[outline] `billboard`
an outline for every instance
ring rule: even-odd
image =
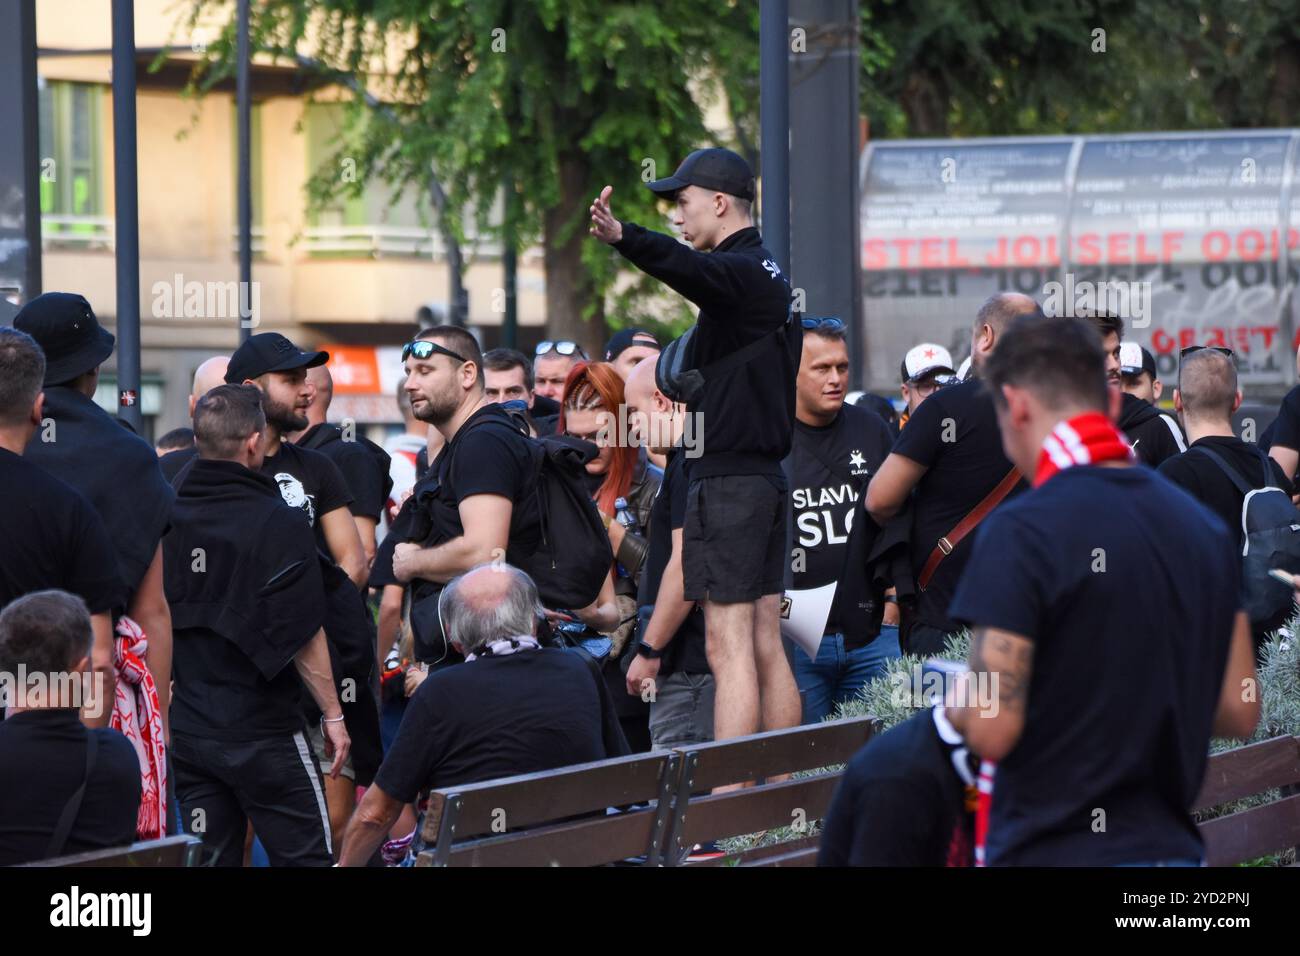
[[[1139,341],[1155,355],[1162,378],[1173,379],[1179,349],[1191,344],[1224,345],[1234,349],[1243,383],[1277,396],[1294,383],[1297,336],[1291,292],[1300,273],[1300,223],[1293,194],[1300,131],[1241,132],[872,143],[863,156],[861,222],[867,385],[875,391],[895,391],[900,357],[917,342],[934,341],[947,346],[958,360],[968,354],[972,321],[982,300],[999,291],[1031,294],[1053,312],[1090,304],[1124,308],[1127,339]]]

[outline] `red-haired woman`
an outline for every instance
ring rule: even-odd
[[[605,634],[614,642],[610,660],[615,662],[631,649],[629,640],[636,626],[637,592],[648,545],[643,531],[648,527],[649,512],[660,483],[660,472],[648,466],[643,449],[631,444],[626,433],[626,413],[619,414],[624,402],[624,381],[610,363],[577,363],[570,371],[566,379],[557,426],[557,432],[592,442],[598,449],[598,455],[586,465],[590,491],[604,520],[616,560],[613,568],[615,592],[621,619],[619,627]],[[628,695],[620,668],[614,663],[606,666],[606,676],[629,743],[634,751],[650,750],[647,702]],[[624,498],[632,529],[619,522],[615,504]]]

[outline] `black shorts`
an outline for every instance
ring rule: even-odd
[[[732,475],[698,478],[690,481],[683,535],[683,561],[684,595],[687,600],[739,603],[754,601],[763,596],[782,593],[787,556],[787,527],[788,489],[783,475]]]

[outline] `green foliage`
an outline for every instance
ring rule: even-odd
[[[693,0],[662,0],[654,4],[592,0],[366,0],[268,0],[253,6],[252,43],[284,62],[302,64],[301,53],[315,62],[306,72],[321,84],[339,77],[358,77],[371,84],[373,99],[354,92],[347,130],[333,156],[318,168],[309,189],[316,204],[357,189],[372,180],[425,187],[434,169],[452,210],[472,207],[479,235],[514,235],[522,246],[540,240],[547,254],[548,306],[559,329],[576,332],[579,315],[592,320],[587,342],[602,338],[606,296],[624,262],[610,248],[587,238],[588,206],[604,185],[612,184],[615,215],[662,229],[662,214],[643,182],[670,173],[683,156],[709,138],[689,79],[714,77],[757,59],[756,5],[734,0],[706,5]],[[232,72],[233,23],[195,72],[193,87],[201,90]],[[644,287],[614,303],[618,322],[639,317],[634,301]],[[723,87],[735,94],[742,114],[755,108],[742,82],[724,78]],[[336,172],[343,156],[356,160],[356,183],[343,182]],[[505,224],[494,228],[487,217],[504,190]],[[191,17],[223,4],[214,0],[192,0]],[[397,56],[396,70],[386,75],[376,68],[386,53]],[[463,226],[454,215],[449,224],[463,239]],[[753,125],[747,117],[736,128],[743,132]]]

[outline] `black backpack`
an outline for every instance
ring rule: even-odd
[[[1242,582],[1243,601],[1254,630],[1273,630],[1283,625],[1293,612],[1294,593],[1292,588],[1271,577],[1268,571],[1279,568],[1293,574],[1300,573],[1300,514],[1285,491],[1267,484],[1272,473],[1268,457],[1256,447],[1263,466],[1266,485],[1254,489],[1216,452],[1201,445],[1191,448],[1209,457],[1243,495],[1241,526],[1244,535]]]
[[[596,447],[565,435],[531,439],[519,417],[511,413],[511,422],[488,416],[468,426],[463,434],[478,428],[494,427],[504,429],[528,442],[533,464],[533,479],[524,494],[536,496],[537,526],[531,529],[518,525],[520,509],[514,509],[505,561],[529,574],[536,584],[541,602],[549,609],[578,610],[595,602],[615,559],[600,513],[587,490],[585,466],[597,453]],[[434,662],[449,660],[450,649],[444,637],[437,608],[443,586],[415,581],[410,593],[409,617],[418,659]],[[443,452],[454,456],[460,442],[455,441]],[[440,543],[435,528],[425,546]],[[444,475],[451,464],[450,458],[438,468]]]
[[[702,368],[697,368],[695,353],[695,338],[698,333],[698,325],[694,325],[662,350],[655,366],[655,380],[657,389],[672,401],[694,406],[703,398],[706,382],[720,378],[751,361],[769,347],[774,340],[786,339],[785,346],[793,348],[794,334],[802,335],[802,326],[791,309],[784,324],[732,353]]]

